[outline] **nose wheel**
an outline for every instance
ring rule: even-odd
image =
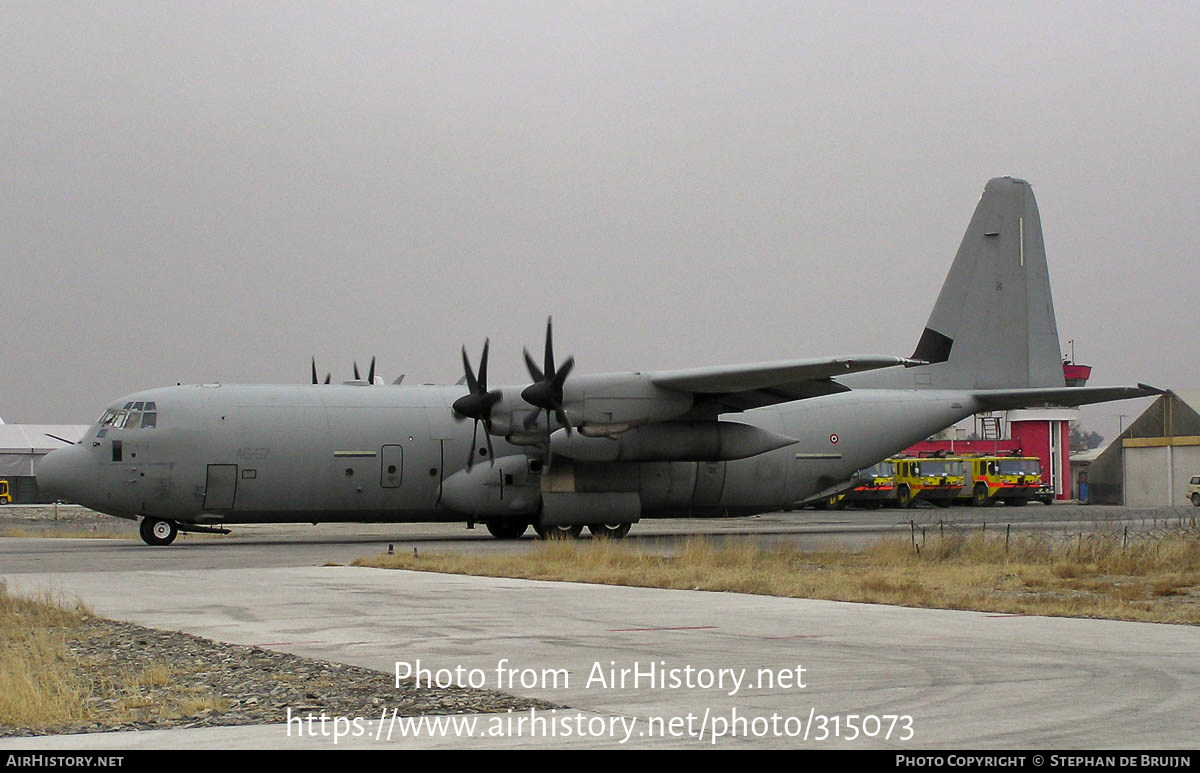
[[[178,530],[174,522],[152,518],[143,518],[139,526],[140,535],[145,544],[156,546],[165,546],[170,544],[175,540]]]

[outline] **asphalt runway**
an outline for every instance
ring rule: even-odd
[[[174,545],[152,548],[140,542],[134,522],[96,515],[76,507],[93,518],[105,532],[126,535],[121,539],[0,538],[0,573],[106,571],[154,568],[177,569],[256,568],[348,564],[357,558],[385,553],[389,547],[406,552],[519,552],[532,550],[539,542],[531,528],[520,541],[494,540],[482,525],[470,530],[461,524],[301,524],[233,525],[230,537],[181,533]],[[832,546],[866,547],[886,535],[908,535],[911,529],[958,531],[1004,529],[1071,534],[1098,531],[1153,531],[1180,524],[1194,526],[1200,509],[1187,507],[1147,510],[1062,504],[1047,506],[1032,504],[1025,507],[955,508],[918,507],[905,510],[802,510],[723,519],[648,519],[634,525],[626,542],[642,551],[668,553],[677,551],[687,539],[702,536],[714,540],[751,540],[764,547],[782,545],[815,551]]]
[[[541,727],[509,717],[475,717],[476,727],[445,735],[428,729],[402,738],[367,721],[365,737],[339,739],[338,748],[579,747],[716,747],[735,748],[1192,748],[1200,699],[1200,631],[1196,627],[934,610],[730,594],[480,578],[323,565],[387,549],[528,550],[534,540],[507,543],[456,526],[394,526],[268,527],[231,539],[193,538],[162,549],[123,540],[0,539],[0,575],[16,591],[50,590],[85,601],[101,614],[147,625],[393,672],[397,661],[477,675],[488,687],[551,700],[572,708]],[[908,532],[907,515],[929,527],[948,520],[960,528],[1009,523],[1021,529],[1156,529],[1191,513],[1030,505],[1022,509],[802,512],[714,522],[654,521],[635,526],[636,543],[668,551],[696,527],[721,539],[789,540],[803,545],[872,539],[889,530]],[[1,740],[0,748],[284,748],[333,746],[333,738],[282,725]],[[622,669],[665,671],[693,686],[619,680]],[[486,735],[491,722],[501,722],[499,737]],[[724,687],[701,683],[724,674]]]

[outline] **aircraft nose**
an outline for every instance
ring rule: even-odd
[[[80,446],[71,446],[52,451],[39,461],[35,470],[35,476],[39,492],[50,495],[59,500],[79,502],[79,494],[86,477],[86,455]]]

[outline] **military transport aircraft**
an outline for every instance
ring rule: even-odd
[[[531,524],[540,535],[578,536],[585,525],[595,536],[622,537],[643,517],[747,515],[782,508],[832,489],[857,471],[979,411],[1045,405],[1069,406],[1159,394],[1153,387],[1065,387],[1038,210],[1028,182],[1005,177],[988,182],[913,356],[854,355],[665,371],[575,374],[573,357],[556,365],[549,322],[541,364],[525,353],[531,384],[489,387],[487,341],[476,373],[463,347],[464,385],[367,388],[375,379],[311,385],[233,385],[212,383],[147,390],[113,402],[79,444],[47,454],[36,471],[40,489],[116,517],[141,518],[140,534],[148,545],[169,545],[179,530],[227,533],[230,523],[481,521],[496,538],[517,539]]]

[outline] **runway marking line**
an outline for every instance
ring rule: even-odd
[[[609,632],[643,632],[666,631],[677,631],[706,630],[717,629],[717,626],[683,626],[679,627],[656,627],[642,628],[620,629],[609,629]]]

